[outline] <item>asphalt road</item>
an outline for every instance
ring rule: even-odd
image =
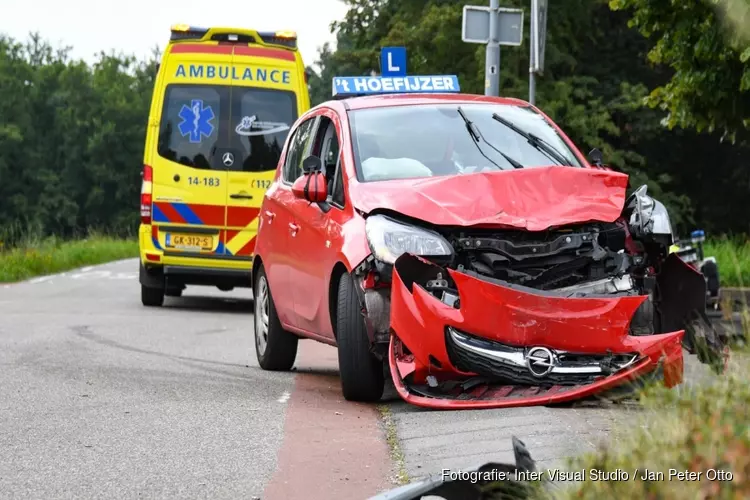
[[[624,405],[575,408],[529,408],[452,412],[425,411],[402,403],[391,388],[385,393],[404,463],[391,463],[386,437],[388,433],[375,406],[348,403],[341,398],[335,348],[303,340],[293,373],[266,373],[257,366],[254,352],[251,293],[248,289],[227,293],[205,287],[190,287],[182,298],[167,298],[163,308],[145,308],[140,304],[136,259],[0,287],[0,498],[102,498],[125,497],[162,498],[364,498],[394,486],[390,481],[400,467],[411,479],[474,466],[489,461],[511,461],[511,435],[521,438],[542,467],[562,465],[566,457],[594,449],[621,421],[636,417],[637,410]],[[692,380],[707,371],[690,358],[685,369]]]
[[[213,296],[169,299],[163,309],[145,309],[140,304],[136,261],[126,261],[0,288],[0,450],[0,495],[4,498],[116,498],[140,493],[147,497],[258,497],[276,469],[276,455],[281,444],[285,408],[295,375],[262,372],[254,363],[250,291],[227,294],[207,288],[195,291]]]

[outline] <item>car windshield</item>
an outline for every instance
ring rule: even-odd
[[[296,100],[292,92],[249,87],[212,85],[169,85],[167,90],[161,119],[158,152],[161,157],[190,167],[219,170],[227,170],[221,159],[221,152],[232,151],[240,161],[234,163],[230,169],[255,172],[272,170],[276,168],[289,129],[297,117]]]
[[[466,118],[462,118],[458,104],[440,104],[385,107],[350,111],[350,115],[358,172],[361,181],[371,181],[440,176],[547,166],[560,164],[541,149],[515,131],[493,118],[493,114],[497,114],[520,129],[543,140],[564,158],[569,165],[581,168],[581,163],[554,128],[541,115],[529,108],[512,105],[480,104],[461,104],[460,108]],[[471,122],[481,135],[475,142],[465,120]]]

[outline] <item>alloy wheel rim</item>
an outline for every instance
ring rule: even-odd
[[[255,299],[255,335],[256,345],[258,352],[261,356],[265,353],[268,341],[269,323],[269,296],[267,282],[265,276],[259,278],[257,296]]]

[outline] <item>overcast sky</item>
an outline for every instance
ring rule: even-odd
[[[112,49],[145,58],[156,44],[163,49],[169,38],[169,29],[172,24],[184,23],[202,26],[244,27],[260,30],[297,30],[300,50],[306,66],[312,64],[317,57],[317,48],[327,41],[334,41],[328,29],[331,21],[342,19],[347,9],[340,0],[129,0],[119,2],[108,0],[0,0],[0,32],[20,40],[25,40],[30,32],[37,31],[54,45],[60,44],[72,47],[71,56],[91,61],[100,50],[108,51]]]

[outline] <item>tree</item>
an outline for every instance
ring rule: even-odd
[[[674,71],[669,81],[653,90],[648,99],[649,104],[667,111],[666,124],[670,127],[694,128],[698,131],[717,131],[734,142],[739,135],[746,141],[750,124],[750,0],[682,0],[678,3],[655,0],[611,0],[612,8],[632,13],[630,24],[655,43],[647,55],[652,63],[668,66]]]

